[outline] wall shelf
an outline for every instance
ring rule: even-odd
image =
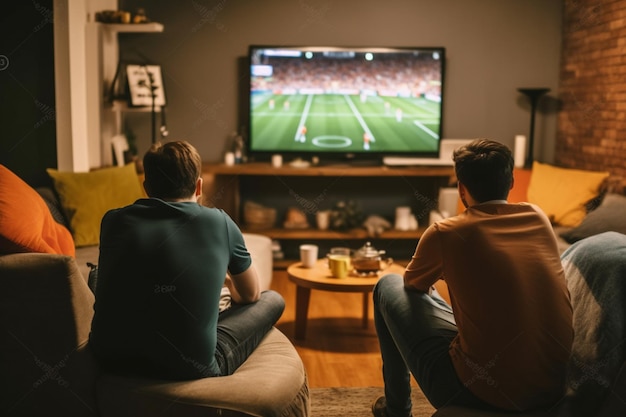
[[[105,29],[112,32],[123,33],[144,33],[159,32],[163,32],[164,28],[163,24],[157,22],[141,23],[130,23],[126,24],[120,23],[100,23],[96,23],[99,24]]]

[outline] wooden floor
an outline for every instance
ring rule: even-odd
[[[325,387],[360,387],[373,386],[382,387],[381,364],[380,353],[373,321],[371,301],[370,296],[370,317],[368,329],[363,328],[361,320],[363,293],[336,293],[325,291],[312,290],[309,309],[306,339],[302,341],[294,340],[295,298],[295,285],[289,281],[285,270],[275,270],[271,287],[282,295],[286,302],[285,312],[276,326],[291,339],[306,366],[310,388]]]

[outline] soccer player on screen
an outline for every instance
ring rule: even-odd
[[[299,132],[296,138],[297,141],[300,142],[304,143],[306,142],[306,138],[307,128],[305,125],[302,125],[299,130]]]
[[[369,133],[367,132],[366,131],[363,135],[363,148],[364,150],[368,150],[370,149],[370,145],[371,137]]]

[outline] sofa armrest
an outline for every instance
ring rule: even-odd
[[[261,282],[261,291],[270,289],[273,276],[273,264],[272,243],[270,238],[264,235],[248,233],[243,233],[244,240],[247,248],[250,253]]]
[[[93,311],[94,298],[85,281],[79,272],[73,257],[62,255],[35,253],[20,253],[0,256],[0,281],[2,288],[0,295],[0,371],[0,415],[19,415],[40,416],[44,415],[87,416],[96,415],[95,388],[96,364],[87,346]]]

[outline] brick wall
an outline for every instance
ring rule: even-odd
[[[555,165],[573,168],[608,171],[626,186],[626,0],[564,0],[563,40],[559,95],[561,102],[558,123],[555,158]]]

